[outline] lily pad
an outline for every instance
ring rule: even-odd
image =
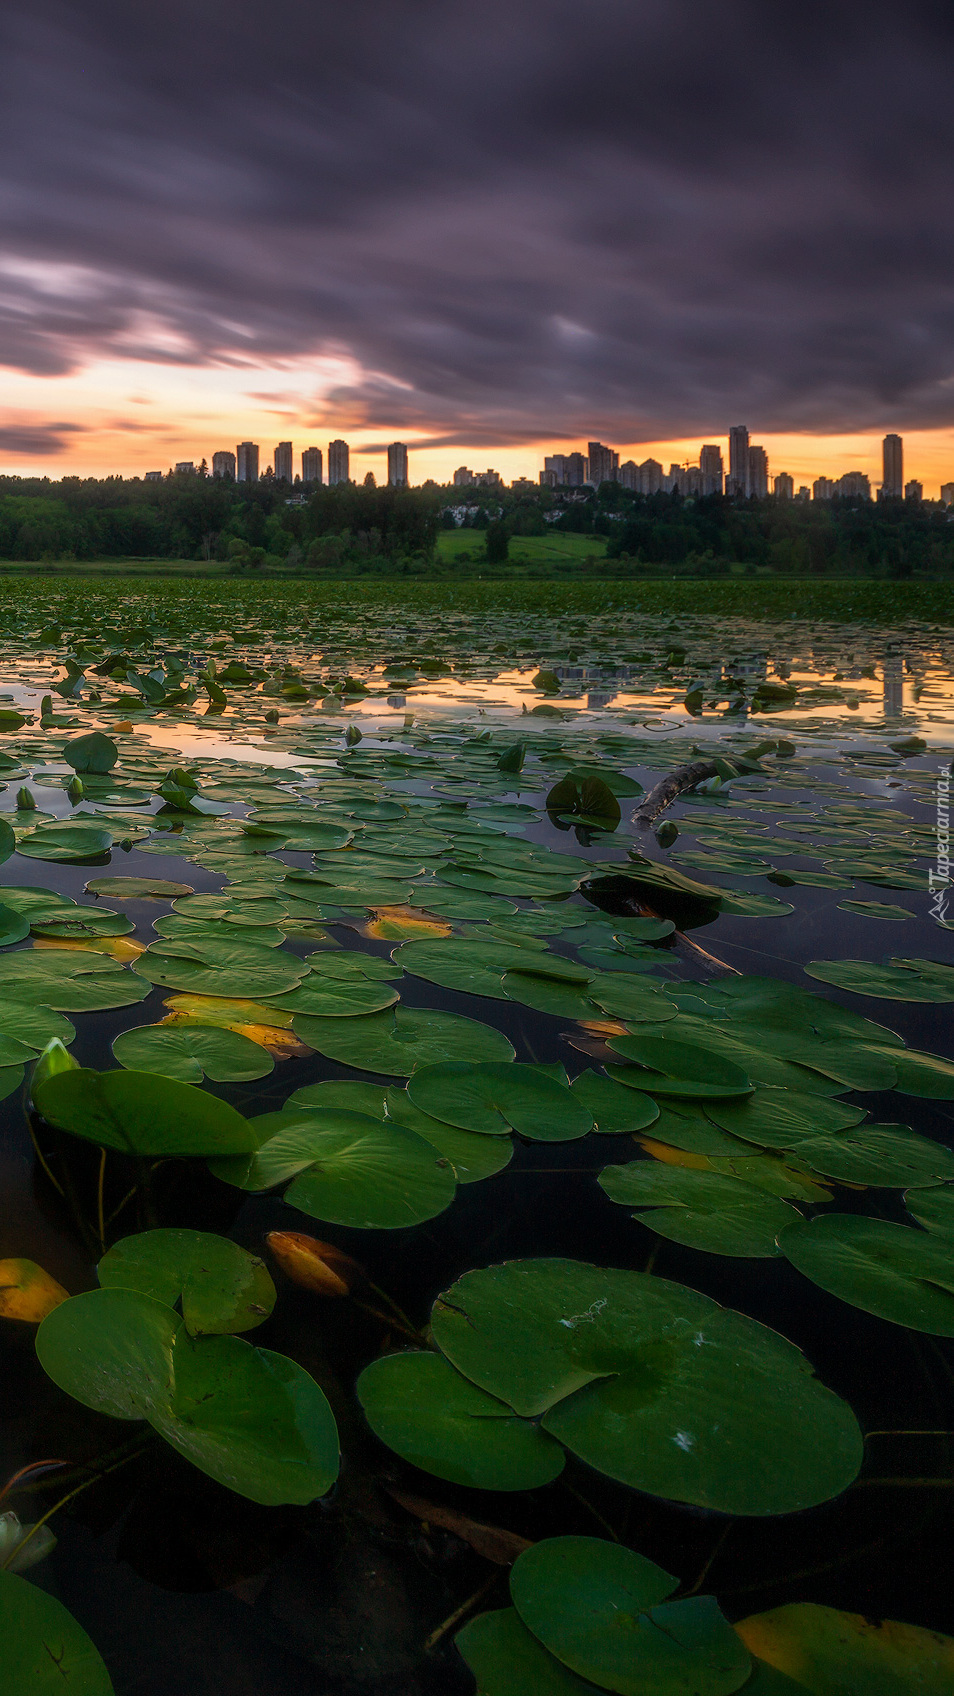
[[[214,1175],[246,1191],[263,1191],[294,1178],[284,1197],[289,1204],[320,1220],[363,1229],[395,1229],[417,1224],[442,1212],[454,1200],[455,1182],[453,1167],[431,1145],[401,1125],[384,1123],[367,1115],[338,1109],[309,1110],[267,1115],[251,1123],[260,1145],[252,1156],[212,1162]]]
[[[505,1035],[492,1027],[467,1018],[431,1009],[400,1006],[369,1015],[344,1019],[300,1016],[295,1019],[295,1030],[308,1045],[329,1058],[360,1070],[394,1076],[408,1076],[419,1067],[447,1060],[511,1061],[515,1051]]]
[[[954,966],[926,960],[892,960],[887,966],[852,960],[811,962],[803,968],[809,976],[859,994],[882,999],[939,1004],[954,1002]]]
[[[840,1101],[784,1089],[760,1087],[745,1100],[714,1101],[706,1109],[707,1116],[717,1125],[734,1136],[763,1147],[786,1149],[798,1148],[808,1139],[839,1132],[858,1125],[865,1117],[865,1109]]]
[[[779,1249],[806,1277],[843,1301],[896,1324],[933,1335],[954,1336],[954,1274],[949,1243],[926,1232],[881,1220],[837,1213],[818,1216],[813,1220],[788,1227],[779,1237]]]
[[[190,896],[193,892],[191,885],[169,880],[117,876],[92,879],[85,886],[90,893],[123,899],[138,899],[143,898],[172,899]]]
[[[537,1141],[564,1141],[579,1138],[593,1128],[593,1117],[579,1099],[541,1070],[530,1065],[460,1062],[446,1062],[419,1068],[412,1074],[407,1087],[410,1101],[423,1112],[463,1130],[494,1136],[515,1132]]]
[[[118,1419],[147,1421],[195,1466],[235,1491],[263,1505],[305,1504],[328,1492],[338,1473],[338,1440],[333,1414],[320,1388],[297,1363],[274,1351],[258,1349],[236,1336],[191,1337],[182,1319],[166,1305],[134,1291],[119,1288],[90,1291],[61,1304],[43,1322],[36,1336],[37,1353],[45,1371],[61,1389],[96,1411]]]
[[[518,1418],[512,1409],[462,1377],[442,1355],[421,1351],[386,1356],[368,1365],[357,1381],[357,1394],[373,1432],[389,1447],[412,1464],[450,1482],[488,1490],[527,1490],[549,1483],[562,1472],[566,1457],[560,1445],[529,1421]]]
[[[633,1085],[654,1096],[712,1099],[743,1096],[752,1093],[753,1085],[741,1067],[706,1049],[657,1036],[627,1034],[608,1038],[608,1047],[641,1067]]]
[[[759,1662],[794,1680],[798,1691],[804,1690],[816,1696],[855,1696],[947,1696],[954,1684],[954,1638],[937,1632],[891,1620],[876,1620],[811,1603],[793,1603],[744,1619],[734,1629]]]
[[[464,1130],[436,1119],[420,1110],[411,1102],[406,1090],[391,1085],[385,1093],[387,1117],[392,1122],[404,1125],[421,1137],[452,1163],[459,1184],[463,1185],[493,1176],[508,1165],[513,1155],[513,1143],[511,1137],[489,1136]]]
[[[237,1154],[255,1149],[256,1143],[248,1122],[231,1106],[208,1092],[155,1074],[129,1070],[102,1072],[77,1067],[51,1076],[33,1090],[37,1110],[53,1125],[102,1147],[133,1155],[164,1157],[174,1155],[209,1157]]]
[[[74,1696],[114,1696],[114,1688],[104,1662],[85,1631],[57,1598],[11,1571],[0,1571],[0,1633],[4,1646],[4,1680],[17,1696],[49,1696],[67,1689]]]
[[[62,863],[82,863],[103,858],[111,850],[113,835],[110,830],[91,825],[75,823],[42,825],[19,840],[16,852],[26,857]]]
[[[270,1314],[277,1300],[274,1284],[263,1261],[228,1239],[207,1232],[170,1228],[145,1231],[117,1242],[98,1264],[100,1287],[132,1290],[173,1307],[181,1300],[184,1324],[191,1336],[240,1333],[260,1325]]]
[[[645,1274],[604,1269],[565,1259],[516,1261],[467,1274],[436,1302],[431,1318],[434,1340],[460,1372],[525,1417],[542,1417],[543,1427],[589,1465],[637,1489],[724,1512],[758,1515],[793,1511],[837,1496],[855,1478],[862,1459],[861,1434],[850,1408],[815,1379],[803,1354],[777,1333],[678,1284]]]
[[[191,1084],[200,1084],[205,1076],[214,1082],[254,1080],[268,1075],[274,1068],[273,1056],[262,1046],[236,1031],[220,1027],[188,1024],[143,1026],[124,1031],[113,1041],[112,1052],[121,1066],[143,1073],[153,1073]]]
[[[653,1562],[623,1546],[588,1537],[568,1536],[539,1540],[517,1558],[511,1573],[511,1596],[522,1621],[545,1648],[576,1673],[603,1688],[627,1696],[728,1696],[746,1681],[751,1670],[751,1657],[710,1596],[667,1602],[679,1582]]]
[[[842,1135],[810,1138],[798,1144],[795,1156],[800,1164],[825,1177],[844,1183],[892,1187],[932,1185],[943,1179],[954,1179],[954,1154],[950,1149],[903,1126],[885,1125],[862,1125]]]
[[[571,1092],[592,1115],[596,1122],[594,1128],[601,1134],[635,1134],[648,1128],[658,1119],[660,1110],[656,1102],[636,1090],[625,1089],[620,1084],[593,1070],[586,1070],[577,1076],[570,1086]]]
[[[749,1257],[772,1257],[779,1253],[776,1241],[778,1231],[800,1220],[796,1210],[757,1187],[727,1176],[640,1160],[603,1169],[598,1182],[612,1201],[637,1208],[634,1218],[668,1239],[708,1252]]]
[[[455,1644],[476,1678],[479,1696],[599,1696],[597,1687],[579,1678],[548,1652],[526,1628],[514,1607],[481,1614],[469,1621],[456,1636]]]

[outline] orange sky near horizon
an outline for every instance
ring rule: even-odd
[[[262,369],[241,364],[195,367],[119,359],[95,363],[65,376],[40,377],[9,370],[3,377],[0,431],[49,429],[58,421],[69,420],[62,447],[50,453],[0,449],[0,475],[137,476],[148,470],[167,471],[175,461],[211,459],[213,452],[249,438],[260,443],[262,468],[270,464],[277,440],[293,440],[297,472],[302,448],[317,444],[326,455],[328,440],[341,435],[352,448],[352,474],[358,481],[371,469],[379,482],[386,479],[386,453],[374,450],[390,437],[408,442],[411,482],[449,482],[456,467],[465,464],[478,471],[493,466],[508,482],[521,475],[536,480],[545,454],[586,448],[585,440],[557,436],[499,446],[415,447],[415,439],[426,441],[429,433],[362,424],[359,411],[349,420],[346,405],[333,410],[322,397],[322,389],[346,390],[356,368],[344,358]],[[797,485],[850,470],[864,470],[876,485],[881,480],[881,429],[847,434],[772,433],[760,430],[756,419],[748,420],[753,439],[767,448],[771,476],[787,470]],[[922,480],[927,498],[936,498],[941,484],[954,480],[954,429],[902,430],[905,444],[904,476]],[[671,462],[697,461],[702,441],[719,442],[727,460],[727,426],[690,438],[624,443],[594,422],[592,434],[619,449],[621,460],[657,458],[667,471]],[[450,434],[444,420],[434,426],[433,435]]]

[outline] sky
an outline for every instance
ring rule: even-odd
[[[256,439],[268,464],[277,440],[324,447],[337,435],[352,443],[352,475],[382,474],[389,440],[409,443],[412,481],[447,478],[458,464],[536,478],[544,454],[606,441],[628,458],[686,461],[741,422],[797,482],[859,468],[879,479],[881,434],[905,435],[905,475],[922,477],[929,495],[954,475],[954,221],[950,218],[954,12],[947,0],[804,1],[796,10],[743,0],[418,0],[201,0],[5,1],[0,19],[0,473],[136,474]]]

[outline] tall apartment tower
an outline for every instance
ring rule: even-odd
[[[718,445],[708,444],[702,447],[700,454],[700,468],[703,494],[723,494],[724,470],[722,453]]]
[[[766,450],[761,446],[750,444],[748,458],[748,494],[763,498],[768,495],[768,460]]]
[[[236,472],[236,454],[228,450],[213,452],[212,465],[212,472],[213,478],[228,478],[234,480]]]
[[[471,468],[465,467],[460,467],[453,473],[453,485],[456,487],[465,487],[473,485],[475,479],[475,475]]]
[[[321,450],[316,447],[310,447],[303,451],[301,458],[302,468],[302,482],[321,484],[323,476],[323,458]]]
[[[388,483],[392,486],[406,487],[408,483],[408,450],[405,444],[396,442],[389,445],[388,450]]]
[[[588,458],[577,452],[563,456],[564,472],[564,482],[567,487],[582,487],[588,480],[590,473]]]
[[[338,439],[329,443],[328,452],[328,480],[330,485],[350,481],[349,458],[349,446],[345,441]]]
[[[589,442],[588,447],[589,471],[589,481],[599,488],[601,482],[614,480],[619,464],[619,454],[614,450],[598,442]]]
[[[276,479],[283,480],[289,483],[293,482],[293,444],[289,442],[281,442],[276,445],[274,456],[274,475]]]
[[[257,482],[259,478],[259,445],[251,442],[244,442],[237,445],[237,482]]]
[[[726,490],[729,495],[747,495],[749,491],[749,432],[747,426],[736,426],[729,429],[729,473]]]
[[[777,475],[774,480],[774,494],[777,499],[790,500],[794,498],[794,480],[790,474],[782,472]]]
[[[903,471],[903,442],[901,436],[894,434],[887,434],[883,440],[883,478],[881,492],[882,498],[901,498],[904,490]]]

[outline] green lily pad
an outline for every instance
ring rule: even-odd
[[[34,952],[23,951],[0,957],[0,994],[23,1006],[33,1005],[62,1012],[83,1012],[133,1005],[143,1000],[149,992],[149,986],[117,963],[95,952],[85,953],[56,949]]]
[[[477,1488],[502,1491],[534,1489],[550,1482],[564,1470],[565,1454],[561,1446],[532,1423],[517,1417],[510,1408],[461,1376],[442,1355],[421,1351],[386,1356],[368,1365],[357,1381],[357,1394],[372,1429],[379,1438],[409,1463],[448,1481]]]
[[[59,909],[52,913],[41,913],[31,917],[30,928],[34,935],[53,939],[74,940],[95,939],[105,936],[120,936],[130,934],[135,928],[133,922],[124,915],[105,908],[76,906],[68,909]]]
[[[221,920],[202,921],[184,917],[176,913],[170,913],[155,920],[152,927],[162,939],[191,941],[199,944],[221,940],[223,933]],[[281,947],[285,940],[285,932],[277,926],[256,925],[244,927],[236,925],[230,917],[227,921],[228,929],[225,934],[233,941],[271,949]]]
[[[513,1607],[481,1614],[468,1622],[456,1636],[455,1644],[476,1679],[479,1696],[599,1696],[597,1687],[579,1678],[548,1652],[526,1628]]]
[[[320,1388],[299,1365],[281,1354],[256,1348],[236,1336],[191,1337],[183,1321],[169,1307],[141,1293],[119,1288],[91,1291],[63,1302],[48,1315],[37,1332],[36,1349],[43,1368],[59,1387],[87,1406],[117,1419],[144,1420],[198,1468],[240,1494],[264,1505],[305,1504],[328,1492],[338,1473],[338,1441],[333,1414]]]
[[[276,1005],[295,1014],[321,1018],[349,1018],[381,1011],[395,1005],[400,999],[398,990],[390,983],[361,975],[340,978],[312,971],[295,989],[276,999]]]
[[[501,981],[505,998],[545,1013],[579,1022],[602,1017],[601,1011],[589,996],[586,985],[558,981],[522,970],[508,969]]]
[[[930,1233],[949,1239],[954,1238],[954,1184],[933,1187],[917,1188],[905,1192],[904,1199],[907,1209],[920,1224]]]
[[[89,1637],[60,1601],[29,1581],[7,1570],[0,1572],[0,1633],[4,1646],[4,1679],[12,1696],[48,1696],[67,1690],[74,1696],[114,1696],[114,1687],[103,1661]]]
[[[229,998],[267,998],[285,993],[299,983],[306,972],[303,962],[285,952],[226,939],[217,944],[191,942],[181,938],[169,938],[153,944],[135,961],[134,972],[148,982],[183,991]]]
[[[109,829],[77,823],[43,824],[19,839],[16,852],[26,857],[62,863],[81,863],[99,859],[108,854],[112,845],[113,835]]]
[[[520,948],[481,941],[453,938],[433,941],[425,940],[405,942],[395,949],[392,956],[394,963],[413,975],[454,990],[506,1000],[502,984],[503,973],[514,958],[520,959]]]
[[[795,1209],[756,1187],[727,1176],[640,1160],[625,1165],[605,1167],[598,1181],[612,1201],[637,1208],[635,1218],[664,1237],[687,1246],[720,1254],[753,1257],[777,1256],[776,1234],[800,1218]]]
[[[658,1117],[649,1129],[648,1140],[705,1157],[728,1156],[744,1156],[751,1152],[748,1144],[718,1128],[706,1113],[704,1103],[697,1104],[667,1098],[660,1107]],[[610,1072],[615,1075],[632,1074],[633,1068],[611,1068]],[[638,1094],[635,1090],[626,1090],[627,1094]]]
[[[110,772],[118,761],[118,749],[112,739],[101,732],[95,731],[67,741],[62,750],[62,758],[79,774],[104,774]]]
[[[893,1323],[933,1335],[954,1336],[954,1274],[949,1243],[930,1234],[885,1221],[838,1213],[822,1215],[784,1230],[778,1239],[781,1252],[808,1278],[843,1301]]]
[[[954,1002],[954,967],[936,962],[915,959],[911,960],[892,960],[888,966],[853,960],[811,962],[803,968],[809,976],[859,994],[882,999],[940,1004]]]
[[[858,1125],[865,1118],[865,1109],[856,1106],[814,1095],[768,1087],[760,1087],[745,1100],[713,1101],[706,1109],[707,1116],[717,1125],[737,1138],[765,1147],[784,1149],[799,1149],[804,1142],[818,1136],[842,1131]]]
[[[172,899],[189,896],[193,893],[192,886],[170,880],[118,876],[92,879],[86,885],[87,892],[123,899],[153,898],[162,899]]]
[[[388,1120],[405,1126],[421,1137],[452,1163],[459,1184],[463,1185],[493,1176],[508,1165],[513,1155],[513,1143],[510,1137],[495,1136],[491,1137],[461,1129],[438,1120],[420,1110],[411,1102],[406,1090],[391,1085],[385,1093]]]
[[[155,1074],[129,1070],[100,1072],[78,1067],[49,1077],[33,1092],[37,1110],[54,1126],[103,1147],[138,1156],[185,1156],[208,1157],[237,1154],[255,1149],[255,1139],[248,1122],[234,1108],[208,1092]]]
[[[505,1063],[446,1062],[418,1068],[410,1078],[407,1088],[410,1101],[423,1112],[463,1130],[494,1136],[507,1134],[511,1129],[535,1141],[562,1141],[580,1138],[593,1128],[593,1116],[571,1092],[534,1066]]]
[[[27,916],[4,904],[0,904],[0,947],[6,947],[23,940],[30,932],[30,921]]]
[[[518,1556],[511,1573],[511,1597],[524,1624],[547,1649],[574,1672],[603,1688],[627,1696],[724,1696],[739,1689],[751,1673],[751,1656],[709,1595],[667,1602],[679,1582],[650,1560],[622,1546],[594,1538],[573,1536],[542,1539]]]
[[[869,1047],[867,1052],[889,1063],[895,1072],[894,1087],[899,1093],[922,1099],[954,1100],[954,1062],[929,1053],[908,1049]]]
[[[775,1332],[680,1285],[646,1274],[604,1269],[569,1260],[521,1260],[467,1274],[436,1302],[431,1318],[434,1341],[460,1372],[525,1417],[543,1416],[543,1428],[595,1469],[640,1490],[724,1512],[758,1515],[788,1512],[832,1498],[849,1485],[862,1462],[862,1437],[850,1408],[815,1379],[803,1354]]]
[[[228,1239],[207,1232],[170,1228],[145,1231],[116,1243],[98,1264],[100,1287],[133,1290],[172,1307],[181,1300],[184,1323],[190,1335],[233,1334],[257,1327],[269,1316],[276,1302],[276,1290],[264,1262]]]
[[[296,1032],[307,1044],[325,1056],[356,1069],[394,1076],[409,1076],[416,1068],[447,1060],[511,1061],[515,1050],[504,1035],[492,1027],[467,1018],[431,1009],[400,1006],[369,1015],[345,1019],[298,1016],[295,1021]]]
[[[635,1090],[625,1089],[609,1078],[592,1070],[586,1070],[577,1076],[570,1086],[571,1092],[592,1115],[596,1122],[595,1129],[601,1134],[635,1134],[648,1128],[658,1119],[660,1110],[655,1101]]]
[[[192,1084],[200,1084],[205,1076],[214,1082],[248,1081],[266,1076],[274,1069],[274,1060],[268,1050],[238,1032],[225,1028],[196,1025],[151,1025],[123,1031],[113,1042],[112,1053],[121,1066],[144,1073],[153,1073]]]
[[[605,1014],[634,1023],[668,1023],[672,1017],[671,1006],[657,986],[634,974],[621,972],[602,973],[587,987],[587,994]]]
[[[654,1096],[712,1099],[743,1096],[752,1093],[753,1085],[742,1067],[702,1048],[657,1036],[627,1034],[608,1038],[608,1046],[640,1067],[634,1086]]]
[[[847,900],[838,903],[839,910],[851,912],[867,919],[890,921],[899,921],[908,920],[914,917],[910,910],[900,906],[872,901]]]
[[[808,1138],[797,1146],[795,1159],[810,1170],[838,1182],[891,1187],[932,1185],[941,1180],[954,1178],[954,1151],[903,1126],[885,1125],[863,1125],[838,1136]]]
[[[260,1142],[256,1153],[246,1157],[215,1161],[210,1165],[215,1175],[243,1190],[262,1191],[294,1178],[285,1195],[286,1202],[315,1218],[355,1228],[396,1229],[415,1224],[440,1214],[454,1199],[455,1181],[453,1167],[431,1145],[404,1127],[346,1110],[305,1109],[290,1113],[270,1114],[250,1122]]]

